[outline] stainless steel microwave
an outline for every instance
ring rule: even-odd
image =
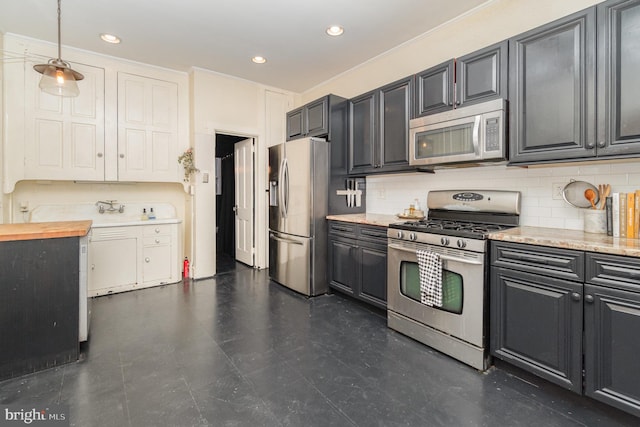
[[[442,165],[454,163],[470,163],[488,161],[506,160],[506,102],[503,98],[410,120],[410,165],[416,166],[437,165]]]

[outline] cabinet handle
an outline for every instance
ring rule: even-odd
[[[120,154],[119,156],[120,158],[124,158],[126,156],[124,154]]]
[[[159,233],[160,231],[159,227],[158,229],[157,227],[155,230],[156,233]]]
[[[606,142],[604,141],[599,141],[598,143],[598,147],[601,148],[605,148],[606,146]]]
[[[580,293],[576,292],[575,292],[571,294],[571,298],[575,301],[579,301],[581,300],[581,296]]]
[[[594,301],[594,297],[591,295],[586,295],[585,298],[585,302],[589,303],[593,303]]]
[[[149,263],[150,262],[150,258],[148,257],[146,257],[145,260],[146,263]]]
[[[155,243],[160,243],[160,240],[159,239],[155,239]]]
[[[92,264],[91,266],[91,270],[95,270],[95,264]]]
[[[456,101],[455,104],[456,106],[460,106],[461,105],[461,101]]]
[[[97,153],[97,157],[100,158],[104,157],[103,156],[103,153]]]
[[[588,149],[591,149],[595,148],[595,143],[591,142],[589,143],[587,143],[586,146]]]

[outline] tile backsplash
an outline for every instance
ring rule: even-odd
[[[572,180],[589,182],[594,185],[610,183],[612,187],[612,192],[629,192],[640,188],[640,160],[628,162],[605,162],[579,163],[554,166],[539,166],[526,168],[497,165],[481,167],[442,169],[436,170],[435,174],[422,173],[376,176],[367,177],[367,213],[398,214],[417,198],[422,208],[426,209],[426,199],[428,191],[449,189],[480,189],[513,190],[522,192],[522,211],[520,221],[521,225],[568,229],[583,230],[584,209],[575,208],[564,201],[561,194],[554,194],[554,189],[567,184]]]

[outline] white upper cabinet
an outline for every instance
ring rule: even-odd
[[[118,179],[122,181],[180,181],[178,158],[180,151],[178,147],[178,87],[176,83],[119,72],[118,77]]]
[[[46,62],[52,53],[51,46],[15,35],[4,35],[1,47],[16,57],[2,63],[3,120],[4,134],[2,140],[2,191],[10,194],[18,181],[25,180],[86,181],[105,182],[182,182],[182,176],[177,158],[188,146],[188,78],[187,74],[66,48],[65,57],[75,69],[84,75],[84,79],[78,82],[80,93],[78,97],[66,98],[43,93],[38,86],[41,75],[32,69],[34,64]]]
[[[41,91],[38,86],[41,75],[33,70],[33,63],[26,61],[25,66],[25,124],[24,128],[25,144],[25,166],[24,175],[25,179],[78,180],[104,180],[105,121],[104,106],[104,69],[75,63],[74,68],[86,77],[79,82],[80,96],[73,98],[65,98],[48,94]]]

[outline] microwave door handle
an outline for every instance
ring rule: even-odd
[[[477,156],[481,153],[479,153],[479,149],[480,129],[481,115],[476,115],[475,117],[473,131],[473,136],[472,138],[474,150],[475,155]]]
[[[442,261],[447,261],[460,262],[460,263],[476,265],[483,265],[483,262],[472,260],[454,257],[447,255],[439,254]],[[410,253],[415,255],[416,252],[415,249],[406,248],[398,245],[392,244],[388,244],[388,248],[405,252]]]

